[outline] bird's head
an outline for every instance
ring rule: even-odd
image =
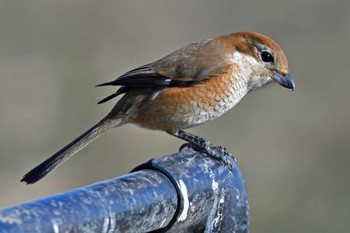
[[[276,42],[266,36],[252,32],[242,32],[240,33],[236,33],[229,35],[225,38],[227,45],[227,41],[231,42],[229,47],[231,48],[233,61],[237,63],[239,71],[243,76],[247,77],[248,87],[249,91],[254,90],[268,83],[275,82],[284,87],[293,90],[296,88],[293,80],[289,74],[287,58],[282,50]]]

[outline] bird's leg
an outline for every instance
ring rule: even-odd
[[[218,145],[211,144],[209,141],[203,138],[193,134],[187,132],[182,130],[178,130],[169,134],[189,142],[184,144],[180,147],[180,151],[181,150],[186,147],[195,148],[200,150],[204,150],[206,153],[211,154],[216,154],[216,152],[225,153],[227,153],[226,148],[222,146]]]
[[[212,144],[207,140],[203,138],[193,134],[187,132],[182,130],[178,130],[169,132],[168,133],[174,136],[189,142],[184,144],[180,147],[180,151],[181,150],[186,147],[192,148],[198,151],[203,152],[215,158],[224,162],[224,164],[228,166],[231,171],[233,167],[233,166],[230,161],[227,157],[231,157],[235,160],[233,156],[227,152],[226,148],[225,147],[220,145]]]

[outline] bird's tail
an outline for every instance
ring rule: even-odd
[[[107,116],[94,126],[70,143],[49,158],[34,168],[26,174],[24,176],[20,182],[25,182],[28,184],[32,184],[40,180],[59,165],[64,162],[76,153],[98,137],[104,132],[110,128],[121,124],[122,119],[112,119],[108,116]]]

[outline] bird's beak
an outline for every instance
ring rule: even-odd
[[[295,84],[293,80],[289,74],[285,75],[282,74],[274,70],[272,76],[275,81],[282,86],[289,89],[292,89],[292,92],[295,88]]]

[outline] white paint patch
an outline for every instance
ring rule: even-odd
[[[12,214],[9,216],[3,216],[0,212],[0,218],[1,222],[12,224],[21,224],[22,222],[21,218],[18,217],[19,213]]]
[[[239,192],[237,192],[236,197],[237,202],[238,201],[240,197]]]
[[[162,228],[167,219],[165,218],[160,225],[159,228]]]
[[[59,227],[57,223],[54,223],[53,226],[54,233],[59,233]]]
[[[214,179],[212,182],[212,189],[215,191],[218,189],[218,181],[217,183]],[[214,193],[215,193],[216,192],[214,192]]]
[[[220,204],[223,204],[225,200],[225,199],[224,195],[222,195],[219,201]]]
[[[109,225],[110,217],[108,217],[104,219],[103,224],[102,231],[100,232],[107,232],[107,231],[109,227]]]
[[[186,220],[189,208],[189,206],[188,193],[187,188],[185,184],[182,180],[179,180],[180,188],[181,192],[183,195],[183,202],[184,200],[183,206],[183,210],[178,220],[179,222],[184,221]]]

